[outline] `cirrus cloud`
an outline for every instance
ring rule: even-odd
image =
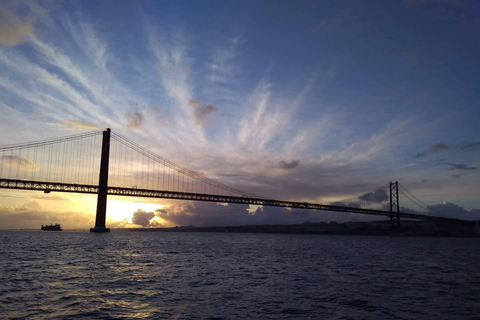
[[[475,170],[478,168],[473,166],[469,166],[467,165],[462,163],[460,164],[450,163],[446,163],[447,167],[448,166],[450,167],[446,169],[449,170]]]
[[[10,167],[17,167],[21,170],[26,171],[37,171],[38,169],[37,165],[32,161],[25,158],[14,155],[6,155],[2,156],[2,161],[3,165]]]

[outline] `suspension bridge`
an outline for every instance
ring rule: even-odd
[[[90,231],[95,232],[110,232],[106,225],[107,195],[159,198],[268,206],[353,213],[389,217],[392,227],[400,227],[400,218],[440,221],[455,223],[469,222],[462,220],[447,218],[431,212],[430,208],[397,182],[392,182],[373,191],[354,198],[326,204],[299,202],[273,199],[237,188],[231,184],[212,179],[198,172],[188,169],[169,160],[134,142],[114,131],[107,129],[103,131],[96,131],[52,139],[4,146],[0,146],[0,188],[42,191],[46,193],[55,192],[98,194],[95,225]],[[400,204],[399,193],[420,210],[415,210]]]

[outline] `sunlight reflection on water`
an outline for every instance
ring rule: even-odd
[[[378,319],[392,318],[403,319],[431,318],[440,319],[467,319],[480,315],[480,305],[477,299],[480,295],[480,239],[446,239],[303,235],[131,232],[121,231],[104,234],[75,232],[0,231],[1,246],[0,251],[0,318],[131,318],[207,318],[230,319],[236,318],[277,319],[353,318]]]

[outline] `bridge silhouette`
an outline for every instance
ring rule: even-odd
[[[392,229],[400,227],[400,218],[449,222],[454,223],[468,223],[468,221],[443,217],[435,214],[419,199],[397,182],[393,182],[356,198],[325,204],[289,201],[273,199],[238,188],[229,183],[217,181],[197,172],[186,168],[156,154],[150,150],[109,129],[103,131],[96,131],[58,138],[4,146],[0,146],[1,161],[0,170],[0,188],[42,191],[46,193],[61,192],[98,194],[95,225],[90,232],[110,232],[106,225],[107,195],[159,198],[268,206],[353,213],[389,217]],[[422,209],[420,212],[400,205],[399,194],[405,196],[409,201]]]

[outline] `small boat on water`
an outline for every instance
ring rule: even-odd
[[[60,224],[56,223],[58,224],[53,225],[53,224],[43,226],[45,225],[43,225],[41,226],[41,230],[50,231],[61,231],[63,230],[60,225]]]

